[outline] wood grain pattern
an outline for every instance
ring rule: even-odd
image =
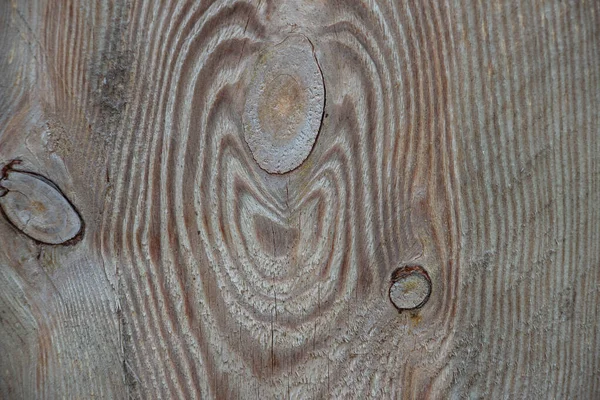
[[[23,169],[45,175],[76,205],[87,231],[75,246],[37,244],[0,217],[0,397],[13,398],[592,398],[600,397],[600,215],[600,1],[389,1],[383,0],[311,1],[148,1],[82,2],[66,1],[0,2],[0,164],[20,158]],[[320,130],[308,158],[290,173],[270,174],[258,165],[244,137],[244,110],[259,55],[293,35],[309,39],[324,82],[324,112]],[[422,265],[432,281],[431,297],[421,309],[399,313],[389,298],[393,272],[405,265]]]

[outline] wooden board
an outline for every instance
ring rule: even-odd
[[[10,1],[0,2],[0,164],[41,177],[26,184],[28,193],[44,193],[18,203],[5,199],[0,224],[0,398],[65,398],[599,398],[600,392],[600,1],[459,1],[179,1]],[[420,266],[432,283],[429,299],[420,309],[400,312],[389,297],[401,293],[389,289],[402,266]],[[303,136],[297,147],[278,147],[276,159],[264,150],[282,127]],[[296,93],[286,92],[292,78],[300,86]],[[55,232],[79,233],[73,242]],[[60,244],[43,244],[39,239],[49,237]]]

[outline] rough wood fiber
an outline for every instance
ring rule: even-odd
[[[20,158],[22,168],[50,179],[75,206],[86,227],[82,240],[73,246],[39,244],[0,217],[0,398],[46,398],[596,398],[600,396],[600,81],[600,3],[596,1],[406,1],[402,0],[166,2],[140,1],[39,1],[0,1],[0,164]],[[324,79],[325,107],[321,128],[307,160],[288,174],[270,174],[258,166],[244,137],[243,118],[246,98],[258,56],[290,35],[303,35],[311,42]],[[399,313],[388,297],[393,271],[405,265],[420,265],[428,272],[433,288],[429,301],[418,311]]]

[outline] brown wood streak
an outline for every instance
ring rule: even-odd
[[[364,0],[151,2],[146,0],[79,2],[63,0],[0,3],[0,165],[21,158],[24,170],[45,174],[76,205],[87,230],[78,244],[52,247],[32,241],[0,217],[0,398],[480,398],[595,398],[600,396],[600,252],[600,134],[600,2],[541,0],[526,2]],[[311,154],[296,170],[271,176],[257,165],[244,138],[242,115],[257,56],[293,33],[310,39],[325,83],[325,115]],[[432,282],[431,296],[421,309],[399,313],[388,298],[392,273],[404,265],[422,265]]]

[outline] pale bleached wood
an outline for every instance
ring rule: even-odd
[[[0,217],[0,396],[10,398],[597,398],[600,394],[600,251],[600,65],[600,3],[596,1],[336,1],[263,1],[211,2],[3,2],[0,9],[0,163],[21,159],[20,167],[51,180],[72,203],[86,225],[82,239],[72,246],[37,244]],[[324,83],[324,116],[309,158],[288,174],[270,174],[259,167],[244,137],[244,110],[259,56],[288,37],[305,37],[311,43]],[[389,298],[393,272],[404,265],[421,265],[433,285],[428,301],[418,310],[399,312]]]

